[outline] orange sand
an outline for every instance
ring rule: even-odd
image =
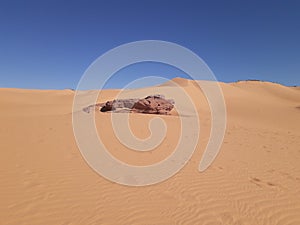
[[[35,225],[69,225],[73,224],[84,225],[95,224],[100,225],[180,225],[224,224],[233,225],[300,225],[300,89],[267,82],[247,81],[228,84],[220,83],[227,107],[227,128],[225,138],[220,152],[213,164],[203,173],[198,172],[198,166],[209,136],[210,126],[210,111],[202,92],[197,89],[194,81],[177,78],[173,81],[184,87],[195,102],[201,122],[201,134],[196,150],[188,164],[178,174],[163,182],[155,185],[143,187],[129,187],[110,182],[93,171],[83,159],[76,145],[72,127],[72,105],[74,92],[70,90],[50,91],[11,89],[0,89],[0,182],[0,225]],[[178,138],[179,123],[177,115],[161,116],[169,126],[165,141],[159,148],[149,152],[134,152],[121,146],[116,140],[110,127],[110,114],[98,112],[96,118],[98,133],[103,136],[105,144],[116,157],[130,164],[145,165],[160,161],[170,154]],[[158,115],[130,114],[130,123],[132,130],[140,139],[149,136],[148,120]],[[115,90],[105,90],[100,97],[104,101],[112,98],[119,92]],[[159,87],[153,87],[143,90],[151,94],[156,93]],[[167,82],[159,88],[179,88]]]

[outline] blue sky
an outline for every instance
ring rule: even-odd
[[[78,81],[90,64],[98,57],[114,47],[129,42],[141,40],[161,40],[174,42],[190,49],[200,56],[212,70],[218,80],[228,82],[249,79],[257,79],[277,82],[287,85],[300,85],[300,1],[295,1],[154,1],[113,1],[23,1],[0,1],[0,87],[10,87],[44,89],[53,89],[76,88]],[[170,78],[186,75],[175,68],[155,63],[145,63],[125,69],[115,75],[111,82],[107,84],[107,88],[118,88],[122,87],[132,80],[147,75],[156,75]]]

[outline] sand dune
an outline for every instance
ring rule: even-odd
[[[72,108],[74,92],[70,90],[40,90],[0,89],[0,151],[0,224],[21,225],[59,224],[64,225],[78,224],[167,225],[178,224],[189,225],[211,224],[246,225],[293,225],[300,225],[300,108],[300,89],[267,82],[247,81],[232,83],[218,83],[222,89],[227,109],[227,128],[221,151],[211,166],[202,173],[197,170],[210,134],[211,120],[209,104],[197,84],[209,86],[211,81],[194,81],[177,78],[172,81],[158,86],[121,92],[121,96],[144,97],[149,94],[163,93],[169,98],[177,94],[180,99],[181,88],[189,95],[196,107],[201,124],[200,138],[194,154],[186,166],[174,176],[162,183],[143,187],[129,187],[110,182],[93,171],[82,157],[77,147],[72,128]],[[111,127],[110,114],[98,112],[95,115],[97,130],[112,155],[125,162],[135,165],[149,165],[160,161],[171,154],[179,137],[180,124],[178,115],[175,110],[172,115],[166,116],[135,114],[129,114],[129,122],[133,133],[141,139],[149,136],[148,122],[155,117],[163,119],[168,126],[166,137],[160,146],[150,152],[136,152],[125,147],[117,140]],[[103,90],[99,97],[99,101],[110,100],[120,94],[120,90]],[[192,116],[193,110],[180,101],[176,105],[183,108],[182,112],[184,116]],[[94,91],[85,91],[82,106],[86,106],[89,96]]]

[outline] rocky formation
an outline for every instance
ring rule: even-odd
[[[140,99],[116,99],[112,101],[107,101],[104,106],[99,110],[102,112],[111,111],[115,111],[119,109],[132,109],[134,105]]]
[[[151,96],[147,96],[145,99],[141,99],[139,100],[134,104],[132,109],[140,113],[159,114],[167,114],[173,109],[174,105],[174,101],[165,99],[164,96],[160,95],[155,95]]]
[[[150,95],[143,99],[116,99],[112,101],[108,101],[105,103],[100,103],[95,105],[91,105],[89,106],[84,108],[83,110],[88,113],[93,109],[94,110],[100,110],[101,112],[105,112],[109,111],[118,113],[122,112],[126,112],[128,113],[133,112],[137,113],[160,114],[169,114],[169,113],[174,107],[174,101],[170,99],[165,99],[164,95]]]

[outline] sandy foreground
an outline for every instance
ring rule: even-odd
[[[73,224],[86,225],[90,224],[117,225],[171,225],[175,224],[194,225],[211,224],[246,225],[300,225],[300,89],[267,82],[247,81],[227,84],[219,83],[222,89],[227,109],[227,126],[223,144],[217,157],[210,167],[201,173],[197,170],[209,137],[211,125],[210,108],[202,92],[198,89],[195,81],[177,78],[172,80],[184,89],[192,99],[199,114],[201,130],[199,140],[192,158],[176,175],[161,183],[143,187],[132,187],[116,184],[104,178],[91,169],[83,158],[76,144],[72,127],[72,107],[74,92],[70,90],[40,90],[0,89],[0,224],[33,225],[69,225]],[[168,116],[137,114],[129,114],[129,122],[133,133],[141,139],[149,136],[148,122],[155,117],[160,117],[168,126],[166,138],[154,151],[142,152],[132,151],[121,144],[115,136],[111,124],[111,113],[96,112],[95,117],[98,134],[112,155],[124,162],[135,165],[149,165],[160,161],[171,154],[180,136],[180,117],[174,112]],[[180,88],[170,82],[160,86],[128,91],[132,95],[154,94],[167,90],[176,90]],[[106,90],[101,92],[100,101],[110,100],[118,94],[119,90]],[[191,112],[188,107],[185,112],[187,116]]]

